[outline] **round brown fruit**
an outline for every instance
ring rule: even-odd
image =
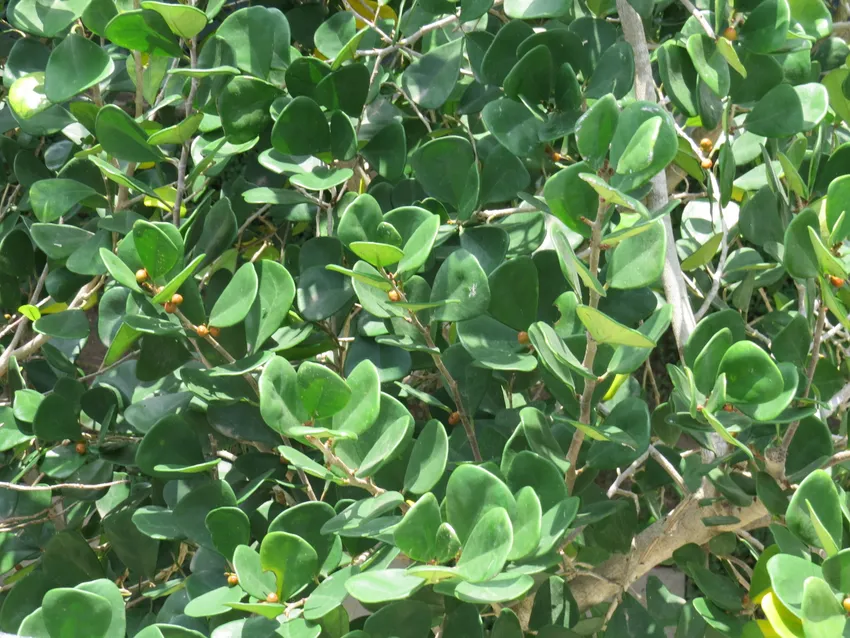
[[[209,328],[209,334],[214,338],[218,338],[220,334],[220,328],[212,326],[210,327]]]
[[[167,313],[172,314],[176,311],[177,307],[173,302],[169,301],[164,304],[164,308]]]
[[[529,334],[525,331],[520,331],[517,336],[517,339],[520,344],[525,345],[530,343]]]
[[[274,592],[272,592],[268,594],[266,598],[266,602],[271,603],[277,603],[279,600],[278,595]]]
[[[448,419],[448,423],[451,425],[456,425],[460,420],[460,415],[458,411],[453,411],[450,415]]]
[[[730,26],[725,29],[723,33],[723,37],[730,41],[734,41],[737,40],[737,32],[734,28]]]
[[[709,170],[712,168],[713,164],[712,160],[708,158],[707,158],[703,160],[702,159],[701,166],[703,169]]]
[[[400,300],[400,295],[398,291],[394,290],[390,290],[388,293],[388,297],[390,301],[395,302],[401,301]]]
[[[184,299],[182,295],[178,293],[176,293],[172,296],[171,301],[171,303],[177,306],[181,305],[183,303]]]
[[[239,584],[239,580],[237,574],[233,573],[229,573],[227,579],[228,585],[233,586],[235,586]]]
[[[148,280],[148,275],[147,270],[143,268],[136,271],[135,276],[137,283],[141,284]]]
[[[829,279],[832,285],[836,287],[840,287],[844,285],[845,281],[845,280],[841,278],[834,275],[829,275]]]
[[[713,147],[713,142],[708,138],[702,138],[699,143],[701,149],[705,152],[710,152]]]
[[[842,603],[845,610],[849,615],[850,613],[850,597],[846,597],[845,599],[844,597],[843,603]]]
[[[75,451],[80,455],[85,455],[87,451],[87,446],[85,442],[78,442],[75,446]]]
[[[209,336],[210,332],[209,328],[205,325],[201,324],[203,325],[198,325],[196,328],[196,332],[200,337],[204,337]]]

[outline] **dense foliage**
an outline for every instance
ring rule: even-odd
[[[462,638],[706,636],[832,638],[850,635],[850,504],[844,491],[850,458],[847,446],[850,232],[850,51],[823,0],[503,0],[279,1],[9,0],[2,23],[3,98],[0,104],[0,305],[5,313],[0,360],[0,631],[36,638],[269,638]],[[685,575],[686,587],[670,590],[652,570],[663,563]],[[642,594],[630,588],[649,573]]]

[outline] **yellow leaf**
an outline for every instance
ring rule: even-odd
[[[397,20],[397,14],[390,6],[386,5],[378,6],[378,3],[372,0],[350,0],[349,5],[357,17],[355,23],[358,30],[367,25],[367,22],[374,22],[377,16],[378,19],[389,19],[395,21]]]
[[[68,309],[68,304],[63,302],[51,304],[40,309],[41,315],[53,314],[61,312]]]
[[[176,199],[177,192],[175,188],[171,186],[162,186],[153,190],[158,195],[160,199],[149,196],[144,196],[144,206],[161,209],[170,213],[173,209]],[[185,206],[181,201],[180,216],[184,217],[187,211]]]

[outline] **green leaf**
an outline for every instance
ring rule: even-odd
[[[207,23],[207,17],[202,11],[192,6],[171,4],[163,2],[157,2],[146,0],[141,3],[142,8],[156,12],[163,17],[172,33],[181,38],[188,40],[199,34],[205,27]]]
[[[277,595],[282,602],[288,600],[309,584],[318,573],[319,566],[315,550],[301,537],[283,532],[271,532],[264,537],[260,549],[260,561],[263,570],[271,571],[275,575],[277,583]]]
[[[280,89],[271,84],[258,79],[239,75],[228,82],[217,98],[218,113],[220,117],[227,141],[232,144],[243,144],[249,142],[262,133],[273,122],[269,109],[271,105],[280,94]]]
[[[299,397],[304,410],[309,414],[311,419],[321,419],[332,416],[342,410],[348,403],[352,393],[345,381],[328,368],[306,360],[300,365],[297,374]]]
[[[415,274],[426,262],[430,255],[438,234],[441,220],[435,215],[430,215],[423,222],[419,224],[404,244],[402,257],[399,261],[396,271],[397,275],[403,278]]]
[[[592,274],[584,263],[575,255],[565,231],[562,227],[556,225],[551,229],[552,239],[556,249],[561,270],[567,280],[577,295],[582,296],[581,282],[602,297],[606,296],[606,292],[597,278]]]
[[[593,103],[576,123],[576,140],[580,154],[591,166],[596,168],[600,167],[606,156],[618,122],[619,112],[616,100],[613,95],[607,94]]]
[[[232,558],[232,562],[239,580],[239,587],[253,597],[264,601],[270,592],[277,592],[275,574],[263,570],[263,565],[259,553],[244,544],[235,548]]]
[[[185,420],[180,415],[168,415],[161,419],[148,430],[136,451],[135,461],[142,471],[157,476],[169,477],[174,476],[170,472],[154,469],[159,465],[166,465],[175,467],[190,466],[203,462],[204,458],[198,440]]]
[[[808,544],[824,548],[818,529],[819,526],[835,544],[840,547],[842,535],[842,515],[840,510],[838,493],[828,473],[822,470],[816,470],[807,476],[794,494],[786,512],[786,525],[799,538]],[[816,515],[819,523],[813,522],[812,514]]]
[[[114,70],[113,61],[103,49],[92,41],[75,34],[70,34],[52,51],[45,70],[45,94],[50,101],[56,104],[64,102],[108,78]]]
[[[18,28],[35,35],[47,38],[52,38],[80,17],[89,3],[85,0],[19,0],[8,7],[7,11],[9,20]]]
[[[289,102],[281,113],[272,130],[271,141],[275,150],[286,155],[315,155],[330,149],[330,130],[324,114],[318,104],[310,98],[300,95]]]
[[[758,53],[770,53],[780,48],[787,38],[790,21],[790,10],[787,0],[766,0],[755,7],[739,30],[739,37],[746,48]]]
[[[444,426],[438,420],[430,419],[416,439],[408,463],[404,479],[404,489],[414,494],[424,494],[434,487],[444,474],[448,457],[449,445]],[[351,376],[348,380],[351,384]]]
[[[658,48],[657,56],[659,68],[659,73],[665,88],[665,92],[677,108],[686,115],[692,117],[697,115],[696,76],[696,71],[687,50],[674,41],[670,39]],[[725,53],[724,48],[718,40],[718,48],[721,54]]]
[[[333,429],[359,435],[369,429],[374,423],[378,416],[380,408],[380,380],[377,368],[370,360],[365,359],[354,367],[348,375],[346,382],[351,391],[351,398],[342,409],[333,415]]]
[[[197,257],[187,266],[164,286],[161,291],[152,298],[152,303],[164,303],[170,300],[174,293],[176,293],[184,283],[193,274],[205,257],[206,256],[202,254]]]
[[[753,134],[771,138],[789,137],[798,133],[809,131],[818,125],[826,115],[829,103],[827,89],[820,83],[813,83],[796,86],[780,84],[769,91],[755,106],[747,116],[743,126]]]
[[[113,43],[124,48],[156,56],[181,57],[183,53],[177,40],[171,32],[167,23],[163,17],[156,12],[142,9],[127,11],[117,14],[106,26],[104,36]]]
[[[383,268],[398,263],[404,255],[403,251],[397,247],[387,244],[375,242],[362,242],[358,241],[349,244],[349,249],[356,255],[370,264],[378,268]]]
[[[262,79],[267,79],[272,69],[285,69],[290,60],[290,29],[287,19],[279,9],[260,6],[252,6],[239,9],[226,17],[216,32],[216,37],[226,42],[233,53],[233,59],[237,67],[249,74]]]
[[[101,145],[106,152],[118,159],[135,162],[159,162],[163,157],[159,150],[149,144],[147,140],[147,134],[134,120],[121,109],[114,105],[106,105],[99,111],[96,122],[95,133]]]
[[[516,501],[507,486],[495,476],[483,468],[472,465],[461,465],[450,474],[446,492],[446,508],[447,520],[457,533],[458,538],[465,544],[477,522],[495,508],[503,508],[511,518],[516,514]]]
[[[458,575],[471,582],[480,582],[489,580],[499,574],[506,563],[513,541],[513,535],[510,517],[507,511],[501,507],[495,507],[490,509],[478,519],[463,546],[463,552],[457,564]]]
[[[372,570],[354,575],[345,582],[346,589],[356,599],[367,604],[406,599],[423,586],[425,582],[422,578],[412,575],[401,569],[386,569],[384,570]]]
[[[442,523],[439,505],[434,495],[428,491],[407,512],[400,523],[393,529],[393,537],[396,545],[405,555],[418,562],[426,563],[436,558],[436,538],[439,528]]]
[[[176,245],[165,228],[161,225],[151,223],[144,220],[138,220],[133,227],[133,242],[139,258],[150,278],[156,280],[169,273],[182,257],[182,246]]]
[[[299,399],[298,381],[296,372],[286,359],[277,356],[268,362],[259,379],[260,397],[260,408],[263,419],[271,428],[283,434],[287,434],[293,428],[299,426],[307,420]]]
[[[475,317],[487,311],[490,301],[490,291],[487,277],[475,257],[465,249],[458,249],[450,254],[440,267],[434,280],[431,296],[431,302],[454,300],[458,302],[435,309],[431,314],[431,321],[458,321]]]
[[[752,342],[741,341],[732,345],[724,354],[718,369],[718,374],[725,374],[727,379],[727,393],[730,401],[745,403],[764,403],[775,399],[782,393],[784,385],[781,371],[765,352]]]
[[[536,366],[536,360],[518,340],[518,332],[488,316],[484,315],[458,323],[458,336],[463,346],[481,367],[499,370],[532,371]]]
[[[425,109],[436,109],[443,105],[454,90],[458,80],[463,53],[464,38],[457,38],[437,47],[432,48],[424,55],[418,58],[409,66],[405,70],[401,78],[401,86],[415,103]]]
[[[846,614],[842,606],[827,583],[822,579],[815,577],[809,577],[804,583],[803,598],[801,610],[805,635],[814,638],[825,638],[832,636],[842,635],[846,625]]]
[[[596,191],[584,180],[580,176],[590,170],[590,166],[584,162],[579,162],[557,172],[546,181],[543,191],[543,195],[553,214],[574,232],[586,237],[590,237],[591,228],[584,220],[591,220],[595,219],[599,203],[599,197]],[[607,151],[607,143],[604,150]]]
[[[163,128],[151,134],[147,142],[152,145],[158,145],[181,144],[191,139],[198,129],[203,119],[203,113],[196,113],[175,125]]]
[[[48,336],[63,339],[83,339],[88,337],[90,328],[88,319],[84,311],[77,309],[73,309],[53,314],[49,314],[43,316],[33,323],[33,328],[35,331]]]
[[[213,545],[219,553],[228,558],[232,559],[237,546],[246,545],[250,542],[250,523],[247,515],[240,509],[236,507],[221,507],[210,511],[205,518],[205,524],[210,533]]]
[[[516,156],[523,157],[530,155],[541,145],[540,134],[542,123],[526,106],[508,98],[502,98],[489,102],[482,111],[482,119],[488,131],[504,146]],[[503,28],[500,33],[507,29]]]
[[[87,635],[97,638],[107,638],[107,632],[110,627],[112,615],[112,609],[108,600],[100,595],[82,590],[66,588],[57,588],[49,591],[45,594],[42,604],[44,623],[50,634],[51,638],[71,638],[77,635],[80,627],[85,626]]]
[[[50,108],[51,104],[45,93],[45,73],[37,72],[25,75],[15,80],[9,89],[8,102],[14,112],[22,119],[26,120],[34,117]]]
[[[548,99],[552,90],[553,64],[551,51],[547,46],[540,44],[523,54],[505,78],[504,83],[504,90],[507,96],[516,100],[526,99],[532,103],[537,103]]]
[[[609,262],[608,283],[612,288],[621,289],[633,289],[651,285],[661,277],[665,259],[667,239],[664,224],[659,220],[652,223],[648,230],[619,242],[613,252]]]
[[[804,594],[804,584],[807,579],[813,577],[822,579],[822,572],[821,567],[808,560],[788,554],[780,553],[769,559],[767,563],[767,570],[770,576],[771,584],[775,595],[789,612],[798,618],[802,618],[802,602]]]
[[[617,42],[607,48],[599,59],[586,89],[586,97],[591,98],[600,98],[608,94],[612,94],[619,99],[625,97],[631,90],[634,84],[635,76],[635,66],[633,49],[628,42]]]
[[[466,199],[477,199],[478,189],[477,182],[469,180],[471,172],[476,174],[475,157],[470,141],[464,137],[446,136],[427,142],[410,155],[410,164],[416,177],[427,194],[459,209]]]
[[[701,80],[719,97],[723,97],[728,94],[730,85],[730,77],[728,65],[724,56],[718,49],[715,41],[704,34],[700,33],[689,36],[686,45],[695,69]]]
[[[93,189],[86,185],[74,180],[57,178],[37,181],[30,188],[30,199],[33,209],[40,222],[52,222],[60,218],[82,202],[93,203],[100,206],[104,203],[99,194]]]
[[[576,309],[577,315],[593,338],[599,342],[617,345],[651,348],[656,344],[639,332],[625,326],[596,309],[580,304]]]
[[[250,311],[258,291],[259,283],[256,270],[253,263],[246,263],[239,268],[216,301],[210,313],[209,325],[219,327],[228,327],[242,322]]]
[[[505,4],[504,10],[508,17],[521,20],[547,18],[558,18],[564,16],[569,12],[569,8],[560,3],[553,0],[508,0]]]

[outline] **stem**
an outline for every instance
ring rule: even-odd
[[[431,336],[428,328],[423,325],[415,314],[411,312],[414,324],[422,335],[429,349],[432,350],[431,357],[446,383],[449,389],[458,411],[459,416],[470,446],[473,458],[477,462],[482,462],[482,458],[475,431],[473,418],[466,409],[456,381],[445,366],[439,353],[433,351],[438,349]]]
[[[598,272],[603,221],[607,210],[607,205],[605,201],[600,199],[595,220],[591,224],[591,236],[589,262],[589,272],[595,278]],[[576,468],[577,459],[581,449],[585,435],[584,431],[576,429],[573,436],[567,455],[569,463],[566,479],[568,490],[572,493],[577,475]],[[595,379],[589,379],[584,381],[584,387],[580,400],[580,410],[579,421],[584,424],[590,425],[592,412],[592,397],[599,381]],[[587,344],[582,366],[592,372],[597,351],[598,344],[588,330],[586,334]],[[589,293],[589,306],[595,310],[598,306],[600,295],[590,288]]]
[[[117,485],[126,484],[130,481],[125,479],[101,483],[90,484],[72,483],[62,483],[50,485],[27,485],[4,482],[0,482],[0,489],[8,489],[14,491],[26,492],[45,491],[50,491],[56,489],[77,489],[84,490],[101,489]]]
[[[175,203],[172,213],[172,221],[175,226],[180,227],[180,211],[184,198],[185,183],[189,156],[189,142],[185,141],[182,146],[181,155],[178,166]],[[192,77],[190,81],[190,88],[185,107],[185,117],[188,118],[192,111],[193,105],[199,82],[198,78]],[[196,68],[197,64],[197,54],[196,39],[193,38],[188,41],[190,52],[190,68]]]
[[[807,370],[807,380],[802,399],[806,399],[809,395],[820,354],[820,350],[827,309],[825,303],[821,303],[815,325],[813,337],[812,354]],[[799,419],[790,425],[783,438],[781,449],[781,456],[784,471],[784,462],[794,436],[800,424]]]
[[[463,427],[468,440],[475,463],[483,460],[477,440],[472,416],[465,408],[458,384],[443,363],[441,356],[428,328],[422,323],[413,311],[409,311],[410,317],[413,324],[421,334],[429,350],[435,365],[443,377],[454,401]],[[400,300],[407,301],[404,293],[384,271],[384,275],[394,291],[398,293]]]
[[[689,300],[686,285],[677,255],[671,218],[667,215],[663,222],[666,230],[667,242],[662,280],[666,299],[673,307],[672,327],[681,358],[684,346],[695,327],[696,323]],[[633,47],[635,62],[635,86],[637,99],[657,102],[651,67],[648,47],[641,18],[627,0],[617,0],[616,5],[625,39]],[[666,174],[662,171],[651,180],[652,188],[647,200],[650,210],[657,210],[666,205],[668,199]]]

